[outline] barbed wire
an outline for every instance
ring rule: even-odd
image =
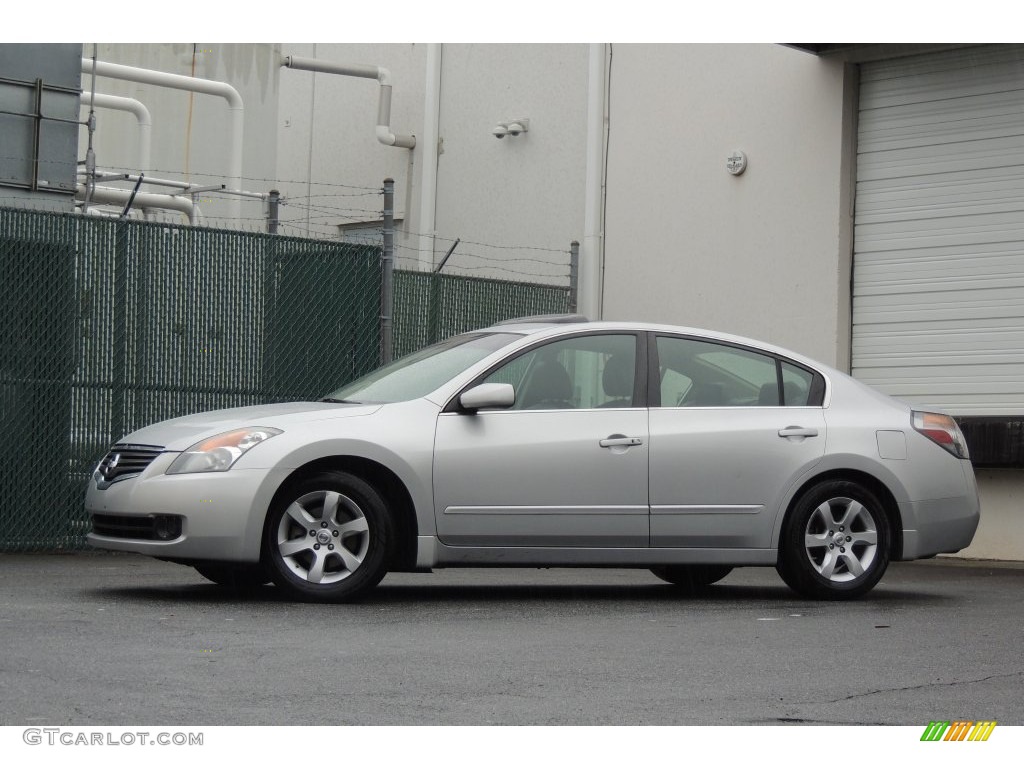
[[[351,190],[358,190],[367,195],[383,195],[383,187],[346,184],[337,182],[324,182],[299,179],[265,178],[242,175],[242,182],[263,182],[270,188],[275,188],[280,185],[289,185],[333,188]],[[195,177],[203,179],[225,179],[229,175],[225,172],[212,173],[197,171],[190,171],[186,174],[183,169],[170,169],[152,168],[145,172],[155,176],[161,174]],[[127,166],[116,166],[100,162],[100,167],[105,171],[125,172],[137,175],[140,170]]]
[[[365,219],[368,221],[379,221],[382,217],[382,211],[380,210],[357,208],[326,207],[309,205],[297,206],[300,210],[310,211],[320,213],[326,216],[353,213],[371,214],[375,215],[376,219]]]
[[[319,212],[325,217],[338,214],[347,221],[361,221],[360,217],[351,214],[360,213],[375,217],[369,221],[379,220],[380,208],[331,207],[320,203],[303,205],[303,201],[324,200],[336,198],[361,197],[375,197],[383,195],[383,188],[330,182],[297,179],[293,180],[242,176],[243,182],[264,183],[274,187],[288,185],[319,187],[354,191],[299,195],[281,195],[281,206]],[[530,245],[506,245],[458,238],[465,244],[500,250],[532,251],[552,253],[566,253],[569,249]],[[191,171],[187,174],[181,169],[164,169],[156,168],[147,171],[147,175],[156,176],[161,174],[202,179],[224,180],[226,174]],[[458,239],[402,227],[395,230],[409,237],[432,237],[438,242],[451,243]],[[139,169],[126,166],[102,165],[104,171],[139,175]],[[230,199],[231,195],[223,190],[207,190],[199,194],[211,196],[225,194],[225,199]],[[7,156],[3,158],[31,162],[30,158],[19,156]],[[40,160],[39,164],[67,165],[63,162]],[[117,183],[124,180],[110,179],[100,183]],[[264,202],[253,199],[250,203]]]
[[[523,270],[515,270],[502,267],[485,265],[476,266],[462,265],[458,265],[454,267],[449,272],[447,265],[443,275],[454,275],[458,272],[468,271],[472,272],[487,271],[488,273],[499,272],[520,277],[525,277],[540,278],[545,280],[556,279],[563,279],[567,280],[571,277],[569,272],[559,273],[542,273],[530,272]]]
[[[496,249],[505,250],[525,250],[563,254],[569,254],[570,248],[554,248],[538,246],[516,245],[501,245],[469,240],[462,238],[447,238],[442,236],[434,235],[435,239],[450,243],[454,243],[458,239],[461,244],[483,246]],[[426,233],[414,232],[402,230],[405,233],[416,236],[430,236]]]
[[[292,185],[306,187],[325,187],[334,189],[355,190],[347,193],[333,193],[334,196],[382,196],[384,187],[346,184],[337,182],[327,182],[299,179],[289,179],[249,176],[242,175],[242,182],[262,183],[271,188],[286,185]],[[102,172],[123,173],[138,175],[142,173],[152,176],[171,176],[222,180],[228,177],[227,172],[212,172],[192,171],[186,172],[180,168],[153,168],[143,171],[137,167],[110,164],[101,162],[98,167]],[[29,165],[66,168],[71,165],[70,161],[42,158],[34,158],[21,155],[1,154],[0,160],[25,163]],[[84,165],[76,163],[75,168],[82,169]],[[313,197],[313,195],[304,195],[303,197]]]
[[[448,262],[444,275],[487,276],[491,277],[506,276],[519,281],[546,284],[560,283],[568,280],[570,276],[564,265],[527,258],[519,259],[512,257],[498,258],[475,252],[460,252],[460,262]],[[168,225],[186,231],[191,228],[182,220],[183,216],[177,212],[166,211],[155,218],[145,218],[129,215],[129,220],[136,224]],[[395,243],[395,266],[413,271],[420,271],[419,249]],[[266,235],[266,219],[249,218],[244,220],[230,219],[232,230],[257,235]],[[278,236],[310,239],[310,231],[304,222],[280,221],[278,225]],[[379,242],[362,243],[343,233],[325,233],[317,232],[312,239],[319,242],[342,244],[365,244],[379,246]],[[82,217],[87,221],[106,222],[120,217],[119,206],[109,206],[107,215]],[[14,207],[28,213],[40,213],[39,209],[24,198],[18,198]],[[210,225],[209,217],[204,217],[206,226]],[[483,263],[465,263],[466,260],[479,262]],[[0,196],[0,204],[5,200]]]
[[[462,272],[482,272],[507,274],[519,277],[548,280],[555,279],[566,279],[570,276],[564,264],[525,257],[496,257],[473,251],[456,252],[458,260],[449,261],[444,274],[456,274]],[[283,220],[278,222],[278,234],[290,237],[311,238],[318,241],[341,243],[355,242],[350,234],[320,232],[313,230],[303,221],[291,221]],[[178,212],[166,211],[151,219],[129,214],[131,221],[166,225],[187,226],[184,220],[186,216]],[[224,219],[232,224],[230,228],[254,234],[266,234],[266,220],[261,218]],[[395,258],[409,265],[418,265],[422,262],[418,256],[426,250],[395,243]],[[120,213],[117,206],[106,206],[108,214],[96,218],[114,219],[119,217]],[[36,210],[23,199],[18,199],[17,207],[27,211]],[[205,227],[217,223],[217,218],[203,215]],[[476,264],[464,262],[468,261],[484,262]],[[375,234],[383,232],[376,230]]]
[[[335,230],[347,224],[370,224],[362,229],[383,237],[383,230],[379,225],[383,214],[381,208],[338,204],[344,201],[381,197],[384,188],[325,181],[242,176],[242,187],[262,184],[270,188],[293,186],[306,188],[310,193],[292,196],[282,193],[277,225],[279,234],[339,242],[353,242],[353,233]],[[521,255],[525,252],[566,256],[570,249],[524,244],[493,243],[421,232],[409,227],[399,227],[394,231],[404,240],[428,236],[438,245],[447,246],[458,241],[464,248],[454,251],[454,261],[446,265],[449,271],[496,272],[523,277],[547,279],[569,277],[567,272],[552,272],[565,265],[550,259]],[[250,208],[254,204],[265,205],[265,199],[234,198],[224,190],[214,189],[195,193],[195,201],[199,209],[201,225],[264,232],[268,222],[267,216],[236,217],[219,215],[209,208],[234,199]],[[145,173],[150,177],[179,178],[200,187],[206,179],[223,183],[226,174],[153,167]],[[167,224],[188,221],[187,213],[147,205],[150,214],[144,218],[135,211],[129,213],[129,218]],[[421,254],[436,255],[436,248],[423,248],[398,241],[395,245],[395,258],[411,264],[421,264]],[[33,210],[33,199],[26,190],[25,196],[0,196],[0,203]],[[103,172],[139,175],[139,169],[125,166],[102,165]],[[122,207],[116,203],[102,204],[93,202],[92,207],[116,216]],[[99,184],[117,184],[128,180],[108,179]],[[191,195],[186,193],[174,195],[189,200]],[[53,165],[67,166],[65,162],[49,161]],[[530,269],[529,265],[547,268],[542,270]],[[17,157],[18,161],[31,162],[29,158]],[[467,265],[466,261],[483,262]]]
[[[431,237],[436,241],[447,243],[453,243],[457,240],[462,244],[481,246],[498,250],[536,251],[566,255],[570,253],[570,248],[556,248],[528,245],[502,245],[470,240],[459,237],[447,237],[431,233],[417,231],[404,228],[396,228],[396,232],[412,237]],[[431,249],[421,249],[427,252]]]
[[[381,213],[376,209],[314,206],[293,206],[296,212],[312,212],[320,215],[314,216],[281,216],[278,222],[294,224],[300,222],[329,226],[337,219],[342,219],[348,222],[376,225],[375,229],[382,234],[384,230],[380,226],[380,217],[369,219],[365,214],[374,215]],[[490,243],[461,239],[459,244],[463,244],[503,251],[528,251],[565,255],[570,249],[563,249],[526,245]],[[0,195],[0,203],[9,203],[31,207],[37,199],[29,196],[29,191],[24,195]],[[203,212],[203,218],[240,222],[266,223],[268,219],[264,216],[234,217],[209,215]],[[415,237],[423,234],[406,228],[398,228],[395,232],[405,237]],[[100,203],[94,201],[90,206],[97,207],[121,208],[120,203]],[[453,238],[435,235],[434,240],[444,243],[454,243],[457,238]],[[429,248],[423,249],[410,245],[403,245],[399,247],[420,252],[431,252]],[[549,262],[545,260],[526,257],[511,257],[511,260]],[[201,206],[209,204],[210,200],[197,200],[196,205]],[[477,253],[480,258],[504,259],[509,257],[488,257]],[[139,206],[158,210],[160,206]],[[187,215],[176,211],[174,215]],[[260,203],[252,199],[251,203]],[[60,199],[55,197],[54,203]],[[456,253],[464,254],[464,250]]]
[[[556,266],[559,266],[556,262],[528,257],[500,257],[485,255],[472,251],[457,250],[453,253],[452,258],[461,257],[470,257],[479,259],[484,261],[501,263],[508,262],[522,262]],[[435,253],[430,249],[423,249],[405,245],[400,243],[395,243],[396,250],[412,251],[418,253]],[[568,254],[568,250],[563,252],[556,252],[562,254]]]
[[[342,193],[311,195],[289,195],[287,198],[288,201],[296,201],[326,198],[358,197],[379,196],[380,190],[373,192],[364,192]]]

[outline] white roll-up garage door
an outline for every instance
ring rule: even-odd
[[[945,408],[956,415],[1024,415],[1024,46],[984,46],[864,65],[861,74],[853,276],[853,376],[910,403]]]

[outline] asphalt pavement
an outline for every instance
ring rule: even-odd
[[[836,603],[805,601],[786,588],[773,569],[740,568],[701,596],[682,596],[646,571],[609,569],[456,569],[388,576],[369,598],[355,605],[310,605],[285,602],[272,586],[245,597],[207,582],[190,568],[132,555],[81,553],[60,555],[0,554],[0,726],[352,724],[427,725],[533,724],[550,725],[886,724],[924,726],[931,720],[995,720],[1004,725],[1024,725],[1024,564],[941,559],[892,565],[879,587],[858,602]]]

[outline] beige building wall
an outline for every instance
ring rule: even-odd
[[[570,242],[581,237],[583,225],[588,47],[584,45],[461,45],[444,45],[441,58],[440,150],[437,181],[437,258],[441,257],[456,237],[462,239],[449,264],[468,273],[567,285]],[[530,120],[528,133],[496,139],[492,132],[496,124],[522,118]]]
[[[604,289],[604,317],[610,319],[633,318],[710,328],[760,338],[834,364],[843,362],[849,334],[849,175],[844,160],[844,65],[777,45],[614,45],[611,76]],[[737,177],[726,172],[727,159],[735,149],[748,157],[747,171]]]

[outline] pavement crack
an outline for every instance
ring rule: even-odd
[[[981,678],[946,682],[938,682],[915,685],[886,688],[851,695],[822,702],[811,702],[818,704],[833,704],[867,697],[885,693],[910,691],[938,687],[950,687],[1007,678],[1020,677],[1024,672],[1020,671],[990,675]]]

